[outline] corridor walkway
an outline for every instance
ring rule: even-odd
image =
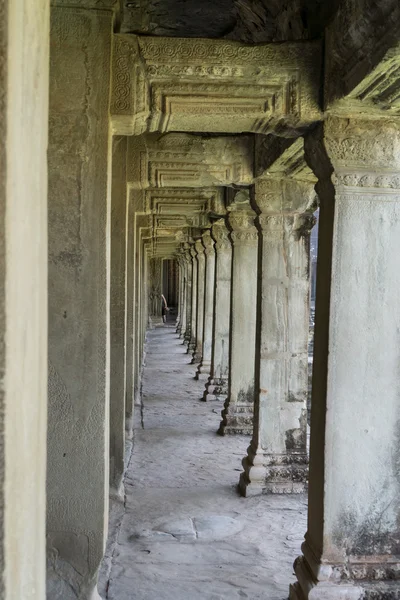
[[[147,355],[144,377],[142,410],[137,406],[133,451],[125,481],[125,506],[113,511],[111,538],[118,540],[109,546],[100,581],[103,597],[112,600],[230,600],[247,598],[251,600],[283,600],[287,598],[289,582],[294,581],[292,563],[298,554],[306,527],[306,500],[304,496],[290,497],[266,496],[244,499],[237,494],[236,487],[249,438],[239,437],[221,437],[215,434],[219,424],[221,404],[199,402],[204,384],[193,380],[194,370],[172,324],[148,332]]]

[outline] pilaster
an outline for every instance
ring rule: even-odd
[[[197,369],[196,375],[196,379],[201,380],[207,380],[210,374],[212,354],[213,322],[214,301],[215,279],[215,258],[214,241],[211,236],[210,230],[206,230],[202,235],[202,239],[204,247],[205,259],[204,303],[203,337],[201,361]]]
[[[369,121],[329,118],[306,138],[306,158],[319,179],[316,188],[321,201],[312,400],[308,529],[302,549],[304,555],[294,563],[298,581],[290,590],[291,600],[322,599],[380,600],[398,598],[400,575],[399,545],[400,533],[400,491],[398,461],[399,386],[398,349],[400,274],[398,259],[400,252],[400,124],[398,120]]]
[[[102,558],[107,531],[109,466],[108,461],[109,432],[110,302],[109,295],[110,273],[110,242],[108,236],[111,204],[109,171],[110,145],[109,113],[111,48],[113,15],[111,11],[54,7],[51,12],[49,143],[48,157],[49,175],[49,378],[47,476],[47,499],[48,597],[64,597],[71,589],[83,598],[95,593],[97,571]]]
[[[258,231],[254,224],[255,214],[250,205],[248,192],[239,192],[236,196],[235,202],[228,208],[229,213],[228,221],[232,230],[231,237],[233,245],[233,256],[231,302],[231,350],[229,374],[229,390],[222,414],[222,419],[219,430],[219,434],[242,434],[251,435],[253,427],[255,367],[256,323],[257,297],[258,241]]]
[[[204,393],[203,400],[226,400],[228,392],[229,364],[230,324],[230,311],[232,264],[232,245],[225,219],[220,219],[214,223],[211,230],[215,245],[216,258],[214,322],[212,346],[212,359],[210,376]]]
[[[257,375],[253,439],[243,462],[244,471],[240,479],[241,493],[246,496],[262,493],[300,493],[307,489],[308,468],[307,445],[308,340],[309,304],[309,236],[314,220],[313,213],[316,203],[313,183],[286,176],[257,180],[254,187],[254,198],[260,212],[258,222],[261,233],[260,283],[261,297],[257,328],[259,332],[256,351]]]

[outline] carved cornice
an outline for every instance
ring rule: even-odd
[[[267,133],[279,129],[301,129],[321,118],[318,102],[320,82],[321,47],[319,42],[272,44],[249,46],[226,40],[163,38],[159,37],[141,37],[120,34],[115,36],[111,109],[114,132],[124,135],[138,135],[145,132],[188,131],[203,132],[254,132]]]

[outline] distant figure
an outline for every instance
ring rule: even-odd
[[[162,319],[164,324],[166,323],[166,319],[167,313],[169,310],[165,296],[162,294],[161,293],[162,305]]]

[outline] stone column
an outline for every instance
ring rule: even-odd
[[[251,435],[253,427],[256,329],[257,290],[258,248],[258,231],[254,224],[256,214],[251,208],[248,197],[248,193],[238,192],[236,201],[229,207],[229,224],[232,229],[231,237],[233,244],[233,257],[231,303],[231,349],[229,373],[228,395],[222,413],[222,419],[219,430],[219,434],[242,434]]]
[[[318,599],[380,600],[397,598],[399,593],[400,487],[399,466],[400,378],[399,365],[400,295],[400,120],[357,121],[330,117],[306,139],[306,156],[318,179],[317,190],[321,203],[319,229],[319,243],[311,427],[308,529],[302,549],[304,555],[294,563],[298,582],[290,588],[291,600]]]
[[[215,286],[215,256],[214,241],[211,236],[210,230],[206,230],[203,234],[202,238],[206,257],[205,264],[204,309],[202,357],[196,373],[196,379],[201,380],[207,380],[210,375],[212,352],[214,304]]]
[[[0,340],[0,599],[8,600],[43,600],[46,594],[45,587],[46,558],[45,551],[47,370],[47,330],[48,326],[47,303],[47,160],[49,75],[49,0],[1,0],[0,5]]]
[[[185,334],[186,328],[186,307],[187,285],[187,262],[185,256],[185,251],[183,247],[181,247],[180,250],[182,277],[181,300],[181,318],[178,330],[179,338],[183,339]]]
[[[178,271],[177,284],[178,285],[177,294],[178,307],[176,323],[176,332],[179,336],[181,323],[182,313],[182,296],[183,280],[183,276],[182,261],[180,256],[178,255],[176,259],[177,267]]]
[[[110,145],[109,110],[110,85],[109,81],[113,16],[111,11],[52,7],[50,67],[49,202],[49,370],[47,501],[48,598],[67,597],[73,593],[83,598],[95,594],[97,571],[104,552],[108,516],[109,376],[109,314],[110,252],[108,235],[110,224],[110,186],[109,171]]]
[[[243,462],[244,469],[240,481],[241,493],[246,496],[262,493],[298,493],[306,491],[308,474],[307,437],[308,348],[309,314],[309,234],[314,221],[312,212],[317,204],[313,183],[289,178],[270,178],[256,182],[254,189],[256,203],[261,213],[258,220],[262,235],[262,248],[259,269],[261,280],[261,298],[257,329],[259,333],[256,351],[257,369],[253,439]]]
[[[185,253],[184,255],[186,263],[186,273],[187,277],[186,282],[186,293],[185,297],[186,313],[186,321],[184,339],[184,344],[188,344],[190,342],[191,334],[191,311],[192,289],[192,258],[190,252],[191,247],[189,243],[185,242],[184,245]]]
[[[220,219],[212,225],[212,235],[215,241],[216,258],[215,293],[214,324],[212,358],[211,374],[203,397],[204,401],[213,400],[226,400],[228,392],[229,362],[230,327],[230,309],[232,264],[232,247],[225,219]]]
[[[149,262],[149,317],[153,326],[162,323],[161,305],[162,303],[161,299],[162,287],[162,258],[151,258]]]
[[[197,269],[197,253],[193,242],[190,249],[191,260],[192,282],[191,312],[191,333],[190,340],[188,346],[188,353],[192,355],[195,350],[196,346],[196,337],[197,325],[196,321],[197,309],[197,284],[198,280]]]
[[[202,355],[203,336],[204,326],[204,305],[205,283],[205,257],[204,248],[201,239],[197,239],[195,244],[197,255],[198,266],[197,303],[196,326],[196,346],[192,361],[194,365],[200,362]]]
[[[126,292],[125,285],[126,263],[127,194],[126,171],[126,137],[117,137],[113,139],[112,156],[111,224],[110,321],[110,485],[118,491],[124,473],[125,455],[125,400],[126,390],[125,385],[126,377],[125,342]]]

